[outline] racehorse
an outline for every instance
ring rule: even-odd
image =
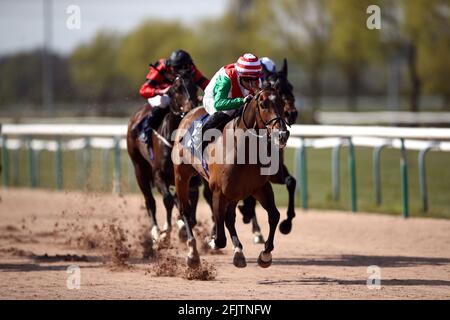
[[[161,124],[157,130],[153,130],[151,148],[148,148],[146,144],[140,141],[137,137],[138,133],[132,129],[151,111],[151,107],[148,103],[135,113],[130,119],[128,124],[127,139],[127,150],[133,164],[137,181],[140,189],[144,196],[146,208],[151,221],[151,235],[154,241],[162,240],[166,242],[170,241],[170,233],[172,225],[172,209],[176,203],[175,199],[170,192],[169,187],[174,184],[173,165],[171,158],[172,145],[170,141],[172,133],[178,126],[185,114],[197,106],[199,102],[197,94],[197,88],[190,75],[178,75],[173,82],[168,94],[171,99],[169,112],[164,118]],[[151,190],[152,186],[156,187],[163,197],[163,202],[167,213],[165,224],[161,232],[156,219],[156,204]],[[198,186],[191,188],[190,195],[195,203],[198,201]],[[185,238],[184,227],[179,234],[180,238]]]
[[[258,264],[262,267],[269,267],[272,262],[272,252],[274,248],[274,237],[280,214],[275,204],[273,191],[269,180],[271,175],[261,175],[261,170],[264,166],[259,159],[255,163],[247,162],[240,164],[236,161],[238,148],[244,148],[245,154],[249,154],[250,144],[245,143],[245,139],[239,139],[250,131],[254,135],[254,130],[265,129],[267,134],[257,136],[261,139],[270,140],[277,132],[279,136],[278,147],[283,149],[286,144],[289,136],[284,118],[282,115],[284,103],[280,95],[269,85],[257,93],[243,108],[240,116],[228,122],[223,129],[220,136],[206,147],[205,154],[208,170],[207,174],[203,163],[193,161],[193,154],[184,144],[183,138],[193,123],[198,119],[205,116],[206,112],[204,108],[198,108],[192,111],[182,120],[176,133],[172,157],[178,160],[174,163],[176,194],[178,198],[180,211],[186,225],[188,238],[187,243],[188,247],[187,266],[194,268],[201,263],[192,229],[195,224],[194,209],[193,205],[189,199],[189,183],[192,177],[200,175],[207,181],[212,195],[213,214],[216,227],[215,237],[208,243],[213,250],[226,247],[225,224],[230,233],[234,249],[233,264],[237,267],[245,267],[246,263],[242,245],[238,238],[235,226],[236,208],[238,201],[246,198],[251,195],[255,197],[268,213],[270,232],[264,248],[258,258]],[[234,159],[231,163],[219,158],[225,155],[233,154]],[[236,134],[231,139],[225,133],[228,129]],[[230,143],[230,139],[234,152],[230,153],[226,148]]]
[[[295,124],[298,114],[295,104],[295,98],[293,94],[293,87],[288,78],[288,69],[287,60],[283,59],[283,68],[277,72],[270,72],[263,69],[264,73],[265,83],[270,83],[283,99],[284,103],[284,112],[283,114],[288,125]],[[284,164],[284,150],[280,150],[280,167],[276,174],[271,177],[270,182],[278,184],[285,184],[289,194],[289,198],[287,212],[287,218],[280,223],[279,228],[282,234],[286,234],[290,233],[292,226],[292,220],[295,216],[295,198],[296,180],[289,172],[287,168]],[[259,225],[257,221],[255,212],[256,200],[254,197],[248,197],[243,201],[243,205],[238,207],[242,214],[244,223],[252,222],[252,231],[254,235],[254,243],[262,243],[264,242]]]
[[[284,58],[282,70],[275,72],[270,72],[263,69],[265,79],[264,83],[269,84],[278,92],[284,102],[283,116],[289,126],[295,123],[298,115],[298,111],[295,107],[295,98],[293,94],[293,86],[288,80],[288,71],[287,60]],[[270,177],[270,182],[278,184],[285,184],[289,194],[289,199],[287,213],[287,219],[281,222],[279,227],[282,234],[287,234],[291,231],[292,225],[292,220],[295,216],[295,197],[296,179],[291,175],[283,162],[284,156],[284,150],[280,150],[280,167],[276,174]],[[257,220],[255,211],[256,201],[255,197],[250,196],[243,200],[243,205],[237,206],[243,215],[243,220],[246,224],[252,221],[252,231],[254,235],[254,243],[264,243],[264,239],[262,235],[260,227]],[[204,197],[212,209],[212,194],[206,183],[203,192]],[[214,225],[210,234],[214,235],[215,231]]]

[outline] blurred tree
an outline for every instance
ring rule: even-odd
[[[320,106],[320,98],[322,94],[322,88],[321,84],[322,74],[327,58],[327,46],[329,41],[330,27],[329,17],[325,11],[325,4],[326,0],[282,0],[274,10],[277,14],[276,33],[278,37],[278,41],[281,46],[295,64],[302,65],[307,72],[309,77],[309,84],[312,101],[312,106],[313,110]]]
[[[196,31],[199,40],[198,45],[199,55],[204,62],[205,68],[211,76],[222,66],[236,61],[239,56],[246,52],[251,52],[259,56],[273,56],[275,52],[275,44],[276,40],[270,32],[273,22],[271,15],[270,1],[255,1],[231,0],[225,14],[217,20],[203,22]]]
[[[377,1],[371,0],[342,0],[338,1],[326,1],[332,24],[331,34],[330,53],[341,69],[347,79],[348,90],[347,94],[348,104],[351,110],[356,110],[357,104],[357,97],[361,88],[362,75],[366,68],[369,62],[373,61],[378,58],[381,48],[379,34],[378,30],[369,30],[366,26],[366,21],[368,17],[366,10],[369,5],[377,4]]]
[[[120,42],[120,37],[114,33],[104,31],[100,31],[90,42],[82,45],[77,48],[70,57],[70,70],[76,89],[78,96],[89,101],[102,104],[127,95],[127,85],[122,75],[117,67],[117,53]]]
[[[20,103],[29,103],[37,106],[41,106],[42,100],[42,50],[34,50],[36,51],[24,52],[6,56],[0,58],[0,105]],[[56,101],[65,101],[72,97],[72,86],[68,69],[68,63],[67,59],[56,54],[52,53],[49,58],[52,59],[55,96]]]
[[[416,0],[411,2],[405,3],[406,17],[410,17],[406,20],[406,28],[415,36],[417,61],[417,75],[422,79],[424,90],[429,93],[443,96],[443,107],[450,108],[450,83],[449,79],[450,71],[450,0]]]
[[[168,58],[171,52],[177,49],[184,49],[190,53],[195,63],[197,63],[195,52],[196,40],[193,31],[178,23],[157,21],[146,21],[138,26],[138,27],[126,35],[120,45],[117,63],[119,69],[125,76],[129,82],[133,91],[137,96],[140,85],[145,81],[145,77],[148,71],[149,64],[155,62],[161,58]]]

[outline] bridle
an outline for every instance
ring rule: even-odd
[[[247,130],[253,135],[259,138],[262,138],[268,135],[269,131],[269,126],[272,124],[270,132],[274,131],[273,130],[273,126],[278,122],[283,123],[286,125],[288,125],[284,118],[283,117],[279,115],[278,110],[275,109],[276,116],[268,121],[266,123],[263,119],[261,115],[261,110],[259,99],[260,94],[266,89],[262,89],[248,102],[244,105],[241,117],[245,128]],[[265,135],[261,135],[253,133],[250,129],[254,129],[255,128],[250,128],[247,124],[245,120],[245,113],[249,104],[254,100],[256,100],[257,110],[257,115],[259,118],[260,122],[264,125],[264,129],[266,129],[266,133]],[[269,134],[269,138],[270,140],[270,136]]]
[[[180,81],[182,88],[182,95],[190,101],[192,101],[192,97],[188,89],[184,80],[181,76],[178,75],[174,80],[173,82]],[[170,110],[174,115],[179,116],[182,118],[186,115],[187,112],[179,110],[175,110],[174,107],[174,103],[171,103],[170,106]]]

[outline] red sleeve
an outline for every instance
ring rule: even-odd
[[[206,86],[209,84],[210,80],[205,77],[197,68],[198,67],[194,66],[194,81],[198,87],[199,86],[202,90],[205,90]]]
[[[140,88],[139,92],[142,97],[147,99],[155,96],[156,94],[157,96],[157,90],[159,89],[154,88],[150,85],[149,81],[146,81]]]
[[[159,94],[159,90],[166,88],[169,84],[165,80],[161,73],[163,73],[165,68],[165,60],[160,60],[155,67],[151,66],[148,73],[146,77],[147,81],[142,85],[139,91],[141,96],[147,99]]]

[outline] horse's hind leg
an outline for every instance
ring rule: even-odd
[[[170,242],[170,235],[172,227],[172,212],[175,202],[173,197],[170,192],[168,183],[164,180],[160,171],[158,171],[155,174],[154,182],[155,180],[155,185],[163,197],[163,201],[166,211],[166,221],[161,234],[161,240],[167,244],[171,243]]]
[[[245,257],[243,253],[243,247],[239,239],[235,228],[236,212],[236,203],[229,203],[226,212],[225,223],[230,235],[233,245],[234,256],[233,257],[233,263],[236,267],[241,268],[247,267],[246,261]]]
[[[274,237],[276,230],[276,228],[280,218],[280,214],[275,204],[273,191],[270,182],[267,182],[263,187],[254,194],[255,197],[260,203],[267,212],[268,213],[269,227],[269,233],[267,241],[265,243],[265,250],[261,252],[258,258],[258,264],[262,267],[266,268],[270,266],[272,262],[271,252],[274,248]]]
[[[252,232],[254,236],[253,241],[255,244],[259,244],[264,243],[264,239],[259,225],[256,216],[255,208],[256,206],[256,200],[254,197],[250,196],[243,200],[243,204],[238,207],[241,212],[243,216],[243,222],[246,224],[250,222],[251,220],[252,224]]]
[[[152,194],[151,185],[151,176],[152,172],[150,164],[141,156],[132,158],[136,177],[140,189],[144,196],[147,212],[150,218],[151,224],[151,233],[153,240],[157,240],[159,236],[159,228],[157,224],[156,215],[156,205],[155,200]]]
[[[287,167],[283,163],[283,165],[278,175],[273,177],[273,182],[286,185],[288,191],[289,197],[288,207],[287,212],[287,218],[281,222],[279,228],[281,233],[286,234],[290,233],[292,226],[292,221],[295,216],[295,199],[296,179],[289,174]]]
[[[198,267],[200,263],[200,259],[196,245],[196,241],[193,233],[190,221],[191,220],[192,210],[190,205],[189,192],[189,186],[190,180],[193,174],[193,168],[186,165],[175,165],[175,181],[176,191],[179,202],[179,206],[181,215],[186,229],[187,239],[187,245],[189,249],[187,260],[187,265],[192,268]]]

